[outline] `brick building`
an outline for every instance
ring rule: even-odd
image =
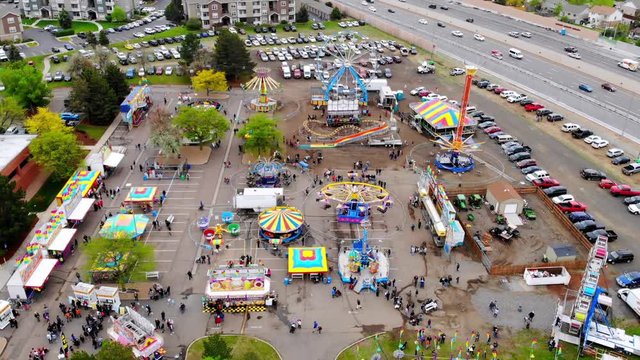
[[[16,188],[25,190],[37,176],[42,169],[30,159],[32,158],[28,148],[30,142],[37,136],[33,135],[0,135],[0,174],[9,178],[10,181],[16,181]]]

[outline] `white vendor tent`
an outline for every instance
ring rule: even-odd
[[[43,259],[38,263],[36,268],[31,275],[27,280],[25,284],[26,287],[35,288],[42,288],[53,269],[57,265],[58,261],[57,259]]]
[[[58,251],[62,252],[66,250],[67,247],[75,235],[78,229],[65,228],[65,229],[60,230],[54,239],[48,247],[48,250],[53,251]]]
[[[69,215],[68,220],[73,221],[81,221],[83,220],[95,201],[93,198],[82,198],[71,214]]]

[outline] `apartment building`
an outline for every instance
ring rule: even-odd
[[[116,5],[122,8],[131,16],[135,8],[135,4],[134,0],[20,0],[20,4],[23,15],[29,18],[57,18],[59,14],[63,9],[67,11],[73,19],[82,20],[105,20],[107,15],[111,13]]]
[[[241,22],[255,25],[260,24],[274,24],[279,23],[284,20],[290,22],[295,21],[295,0],[226,0],[184,0],[184,5],[185,13],[188,18],[194,18],[202,20],[203,28],[210,28],[221,25],[231,25],[237,22]]]
[[[21,40],[22,36],[23,28],[20,15],[20,10],[16,4],[0,4],[0,41],[14,41]]]

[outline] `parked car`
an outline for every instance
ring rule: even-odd
[[[524,175],[527,175],[534,172],[538,171],[543,170],[541,167],[537,166],[533,166],[526,167],[521,169],[521,173]]]
[[[53,78],[54,81],[62,81],[64,78],[64,73],[63,75],[62,71],[56,71],[56,72]]]
[[[555,197],[552,198],[552,202],[555,204],[565,203],[567,202],[574,201],[575,199],[573,195],[569,194],[564,194],[566,195],[562,195]]]
[[[588,220],[595,220],[589,213],[585,212],[575,212],[567,214],[568,219],[574,224],[580,222]]]
[[[556,113],[552,113],[547,115],[547,120],[550,122],[560,121],[564,119],[564,116],[560,114]]]
[[[607,263],[611,264],[622,263],[629,263],[633,261],[634,259],[634,255],[632,251],[628,249],[618,249],[608,253],[607,259]]]
[[[629,205],[636,204],[640,203],[640,196],[631,196],[633,197],[628,197],[623,200],[623,202],[625,205]]]
[[[640,172],[640,163],[630,163],[622,168],[622,173],[628,176],[630,176]]]
[[[126,78],[129,79],[133,79],[135,76],[135,72],[134,68],[128,68],[125,74]]]
[[[531,154],[527,152],[521,152],[509,156],[509,161],[514,162],[520,161],[531,158]]]
[[[635,288],[639,286],[640,286],[640,272],[637,271],[625,273],[616,278],[616,282],[620,287],[627,288]]]
[[[605,227],[604,225],[597,222],[593,220],[585,220],[576,223],[573,225],[577,228],[576,229],[583,233],[586,233],[595,230],[600,229],[604,229]]]
[[[606,174],[604,172],[593,169],[587,168],[580,170],[580,174],[583,179],[590,180],[601,180],[607,178]]]
[[[543,190],[544,193],[549,197],[555,197],[561,195],[567,194],[568,193],[567,189],[563,186],[554,186]]]
[[[528,167],[537,165],[537,161],[534,159],[526,159],[516,163],[516,167],[520,169],[522,169]]]
[[[544,188],[542,189],[560,185],[560,183],[558,180],[550,178],[543,178],[541,179],[534,179],[532,182],[533,185],[537,187]],[[575,210],[578,211],[584,211],[582,210]],[[586,206],[585,209],[586,211]]]
[[[617,185],[617,183],[610,179],[605,179],[607,178],[600,180],[598,186],[603,189],[609,189],[612,187]]]
[[[607,140],[603,139],[597,139],[591,143],[591,146],[596,149],[602,148],[608,146],[609,144],[609,142]]]
[[[629,185],[615,185],[610,188],[610,193],[614,196],[633,196],[640,195],[640,190],[636,189],[632,189]]]
[[[572,132],[572,136],[577,139],[583,139],[589,136],[593,135],[593,131],[592,131],[588,129],[579,129],[577,130]]]
[[[601,229],[596,229],[585,234],[585,235],[589,241],[593,243],[601,236],[607,237],[608,241],[612,242],[618,239],[618,235],[615,231],[611,230]]]
[[[504,150],[505,154],[509,156],[520,152],[527,152],[531,153],[532,151],[532,149],[528,146],[518,145],[520,146],[516,146],[510,147]]]
[[[536,111],[536,115],[541,116],[546,116],[553,113],[553,111],[549,109],[544,108]]]
[[[628,205],[628,211],[632,214],[636,215],[640,215],[640,205],[638,204],[630,204],[632,205]]]
[[[525,111],[529,112],[534,111],[536,111],[544,108],[544,105],[537,103],[529,103],[531,104],[526,104],[524,107]]]
[[[620,156],[624,154],[624,150],[617,148],[612,148],[608,150],[606,154],[608,158],[614,158]]]
[[[588,207],[586,204],[573,200],[575,201],[570,201],[557,204],[558,208],[562,211],[566,213],[581,211],[587,211]]]

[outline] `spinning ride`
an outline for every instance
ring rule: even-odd
[[[205,217],[201,218],[198,222],[199,227],[203,230],[203,234],[206,240],[212,244],[210,245],[218,246],[222,245],[224,241],[223,236],[226,233],[230,234],[235,237],[239,235],[240,230],[240,226],[236,223],[232,223],[233,219],[233,212],[227,211],[222,213],[221,217],[224,223],[225,224],[217,224],[214,226],[208,227],[209,222],[209,218]]]
[[[477,71],[477,68],[473,66],[466,66],[466,73],[464,91],[462,101],[459,112],[457,128],[452,138],[439,135],[437,140],[434,141],[447,151],[445,152],[436,154],[435,165],[440,169],[447,170],[456,173],[462,173],[472,170],[475,166],[475,162],[470,153],[477,150],[477,146],[473,147],[471,145],[472,135],[463,140],[463,134],[465,125],[466,111],[468,105],[471,86],[473,77]]]
[[[243,85],[243,90],[259,90],[259,98],[251,100],[250,105],[252,110],[260,112],[270,112],[275,110],[277,106],[277,100],[268,97],[269,91],[279,88],[280,84],[269,76],[270,70],[269,68],[255,68],[255,77]]]
[[[260,227],[260,237],[275,245],[284,244],[289,243],[297,239],[304,234],[305,227],[303,214],[295,207],[277,206],[266,210],[261,213],[258,218],[258,222]]]
[[[328,184],[322,188],[318,194],[320,198],[319,201],[325,208],[329,208],[331,201],[337,202],[336,213],[338,222],[355,223],[361,223],[369,217],[370,213],[370,206],[373,204],[378,204],[376,208],[379,212],[384,213],[394,204],[388,192],[383,188],[379,186],[371,184],[359,182],[337,182]]]
[[[282,179],[287,186],[289,183],[289,176],[284,167],[284,164],[275,160],[261,158],[252,167],[247,177],[247,186],[252,188],[257,187],[279,187],[281,181]]]
[[[345,249],[340,252],[338,261],[339,267],[339,273],[343,282],[350,284],[357,293],[364,289],[376,290],[378,284],[388,282],[389,266],[389,261],[383,251],[376,250],[370,247],[368,243],[368,221],[362,222],[363,231],[363,235],[361,239],[354,242],[352,249]]]

